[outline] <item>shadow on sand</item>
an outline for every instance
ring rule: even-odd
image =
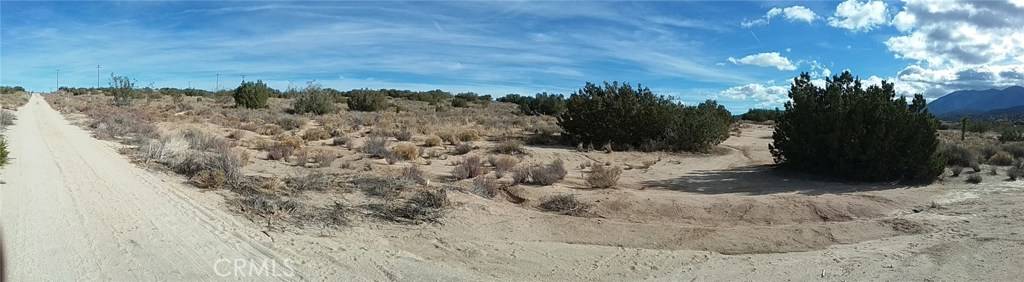
[[[643,181],[644,186],[653,188],[686,192],[706,194],[734,194],[763,195],[783,193],[797,193],[807,195],[836,194],[865,191],[870,191],[913,187],[909,185],[897,183],[877,182],[866,183],[862,182],[848,182],[777,169],[773,166],[768,165],[740,167],[722,170],[699,170],[685,176],[670,179]]]

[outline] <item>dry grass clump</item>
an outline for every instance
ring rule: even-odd
[[[268,136],[273,136],[278,135],[284,132],[284,128],[283,130],[279,125],[273,124],[265,124],[261,126],[259,126],[256,130],[252,130],[258,134]]]
[[[324,173],[315,171],[302,176],[292,177],[285,179],[286,186],[297,191],[323,191],[329,189],[333,186],[333,177]]]
[[[405,180],[424,185],[428,184],[427,177],[423,171],[415,163],[403,169],[400,177]]]
[[[465,157],[461,162],[457,164],[453,170],[452,175],[455,179],[466,179],[475,177],[481,175],[485,173],[484,169],[483,164],[480,157],[475,155]]]
[[[346,135],[341,135],[333,138],[331,144],[334,146],[343,146],[348,144],[351,142],[351,138]]]
[[[441,137],[440,137],[436,135],[428,135],[424,141],[424,146],[429,147],[435,147],[441,145],[442,141]]]
[[[1018,161],[1018,163],[1012,167],[1008,169],[1006,173],[1008,177],[1008,180],[1013,181],[1024,178],[1024,163]]]
[[[303,133],[302,138],[307,141],[316,141],[331,138],[331,134],[325,130],[320,128],[310,128]]]
[[[443,141],[448,143],[452,145],[456,145],[460,143],[460,141],[457,134],[451,131],[444,131],[437,134]]]
[[[351,180],[350,183],[357,189],[369,196],[387,198],[393,198],[398,196],[403,191],[415,186],[415,182],[398,177],[386,176],[366,175]]]
[[[496,177],[501,178],[503,177],[505,173],[511,170],[519,163],[519,159],[511,156],[505,155],[491,155],[488,159],[488,163],[495,168]]]
[[[139,144],[145,140],[158,138],[159,134],[157,128],[149,122],[148,118],[141,114],[136,112],[114,107],[109,107],[102,109],[98,108],[88,113],[94,119],[89,125],[98,139],[116,139],[118,138],[127,139],[129,144]]]
[[[236,140],[240,140],[244,138],[246,134],[245,131],[241,130],[235,130],[231,132],[227,137],[228,138]]]
[[[315,219],[323,229],[347,226],[350,224],[349,214],[353,211],[350,207],[336,200],[334,203],[320,210],[316,214]]]
[[[227,180],[225,175],[222,171],[207,169],[205,169],[190,178],[189,181],[191,183],[195,186],[199,188],[210,189],[218,189],[223,187]]]
[[[1013,157],[1011,154],[1004,151],[999,151],[993,155],[988,159],[988,163],[992,165],[1003,166],[1008,166],[1013,164]]]
[[[361,148],[361,151],[373,157],[379,158],[387,156],[389,154],[388,145],[388,140],[383,136],[375,135],[369,137]]]
[[[591,206],[589,204],[583,203],[576,199],[575,195],[571,194],[563,194],[549,197],[542,202],[539,206],[540,209],[551,212],[556,212],[564,215],[577,216],[586,216],[590,214],[589,210]]]
[[[339,157],[335,152],[327,150],[316,150],[311,153],[313,161],[321,168],[328,167]]]
[[[0,128],[5,128],[14,124],[17,118],[13,111],[5,110],[0,110]]]
[[[397,144],[391,148],[391,153],[395,156],[402,160],[416,160],[419,156],[419,150],[417,146],[411,143],[404,142]]]
[[[301,127],[307,123],[307,120],[301,117],[292,115],[281,115],[272,122],[277,125],[281,128],[286,131],[297,129]]]
[[[446,190],[441,189],[430,191],[419,191],[411,198],[403,202],[391,202],[383,204],[377,204],[369,205],[369,208],[375,216],[388,220],[396,222],[416,224],[427,222],[438,222],[444,215],[450,205]]]
[[[267,148],[267,160],[287,160],[295,152],[296,148],[287,144],[278,142],[274,144]]]
[[[599,164],[595,164],[591,166],[591,170],[589,174],[587,174],[586,179],[587,184],[592,188],[611,188],[616,185],[622,172],[621,168],[617,166],[606,166]]]
[[[501,154],[515,155],[520,154],[527,154],[521,141],[510,139],[501,142],[496,145],[492,150],[493,152]]]
[[[473,129],[464,129],[466,130],[461,130],[457,133],[457,137],[459,141],[463,142],[476,141],[480,139],[480,135],[479,132]]]
[[[1024,159],[1024,142],[1016,142],[1012,143],[1008,143],[1001,145],[1001,149],[1016,158],[1020,159]]]
[[[521,165],[513,169],[513,177],[514,183],[521,184],[530,184],[546,186],[554,184],[562,180],[568,172],[564,167],[564,163],[561,159],[557,159],[546,165],[535,164],[527,165]]]
[[[275,220],[285,220],[304,215],[308,209],[306,205],[299,201],[271,194],[255,193],[251,193],[234,199],[230,202],[239,207],[241,213],[265,219],[268,229]]]
[[[471,191],[475,194],[489,199],[493,198],[497,195],[501,188],[501,184],[494,178],[485,175],[481,175],[474,178]]]
[[[399,141],[408,141],[412,140],[413,134],[408,128],[402,128],[402,129],[394,133],[393,136],[394,137]]]

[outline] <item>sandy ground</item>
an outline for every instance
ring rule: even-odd
[[[578,172],[553,187],[518,187],[527,201],[521,204],[484,199],[470,194],[452,193],[456,206],[442,224],[412,226],[366,221],[328,235],[318,230],[291,229],[266,232],[258,225],[228,211],[222,191],[204,192],[186,185],[181,177],[137,168],[116,152],[117,144],[94,140],[86,132],[68,123],[37,96],[18,112],[18,123],[7,133],[15,159],[3,172],[0,207],[8,275],[13,280],[218,280],[222,279],[267,280],[523,280],[565,281],[570,280],[745,280],[980,280],[1001,281],[1018,280],[1024,270],[1024,181],[1006,182],[1000,177],[986,175],[983,185],[969,185],[961,177],[922,187],[887,184],[835,183],[799,175],[780,174],[763,166],[771,162],[767,149],[771,128],[752,125],[723,143],[718,154],[708,155],[663,154],[652,167],[626,170],[619,189],[585,190]],[[563,158],[570,167],[593,161],[637,165],[654,155],[628,152],[583,153],[557,148],[529,147],[534,159]],[[595,206],[595,217],[583,218],[543,213],[534,207],[538,198],[555,193],[573,193]],[[223,259],[280,265],[276,273],[237,272],[229,265],[216,265]],[[437,161],[430,169],[442,173],[450,169]]]

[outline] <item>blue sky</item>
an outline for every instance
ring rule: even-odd
[[[327,87],[342,89],[362,88],[437,89],[498,95],[541,92],[570,93],[588,81],[624,81],[644,84],[659,93],[673,96],[688,104],[714,98],[734,111],[782,105],[789,80],[801,72],[810,72],[820,81],[826,75],[848,69],[873,84],[883,79],[896,82],[901,94],[924,93],[932,99],[953,90],[1000,87],[1024,82],[1024,5],[1023,1],[963,3],[926,1],[892,2],[851,0],[830,2],[340,2],[1,2],[0,14],[0,84],[21,85],[36,91],[52,91],[59,68],[61,85],[96,86],[96,67],[99,63],[103,86],[111,73],[131,76],[139,86],[215,88],[219,72],[222,89],[236,86],[244,74],[248,80],[262,79],[278,89],[314,80]]]

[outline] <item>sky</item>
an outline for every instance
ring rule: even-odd
[[[236,87],[241,80],[263,80],[274,88],[301,87],[312,81],[333,89],[378,88],[472,92],[491,95],[549,93],[569,94],[589,82],[616,81],[642,85],[691,105],[712,98],[733,111],[782,106],[792,78],[806,71],[822,86],[826,77],[848,70],[871,85],[884,80],[895,82],[899,95],[921,93],[931,100],[955,90],[1000,88],[1024,84],[1024,0],[970,2],[954,1],[849,1],[643,2],[595,1],[578,2],[470,1],[444,2],[263,2],[203,1],[169,2],[147,1],[125,2],[0,2],[0,84],[23,86],[35,91],[52,91],[59,80],[61,86],[96,87],[98,66],[100,85],[107,86],[111,74],[130,76],[140,86],[216,89],[224,89]]]

